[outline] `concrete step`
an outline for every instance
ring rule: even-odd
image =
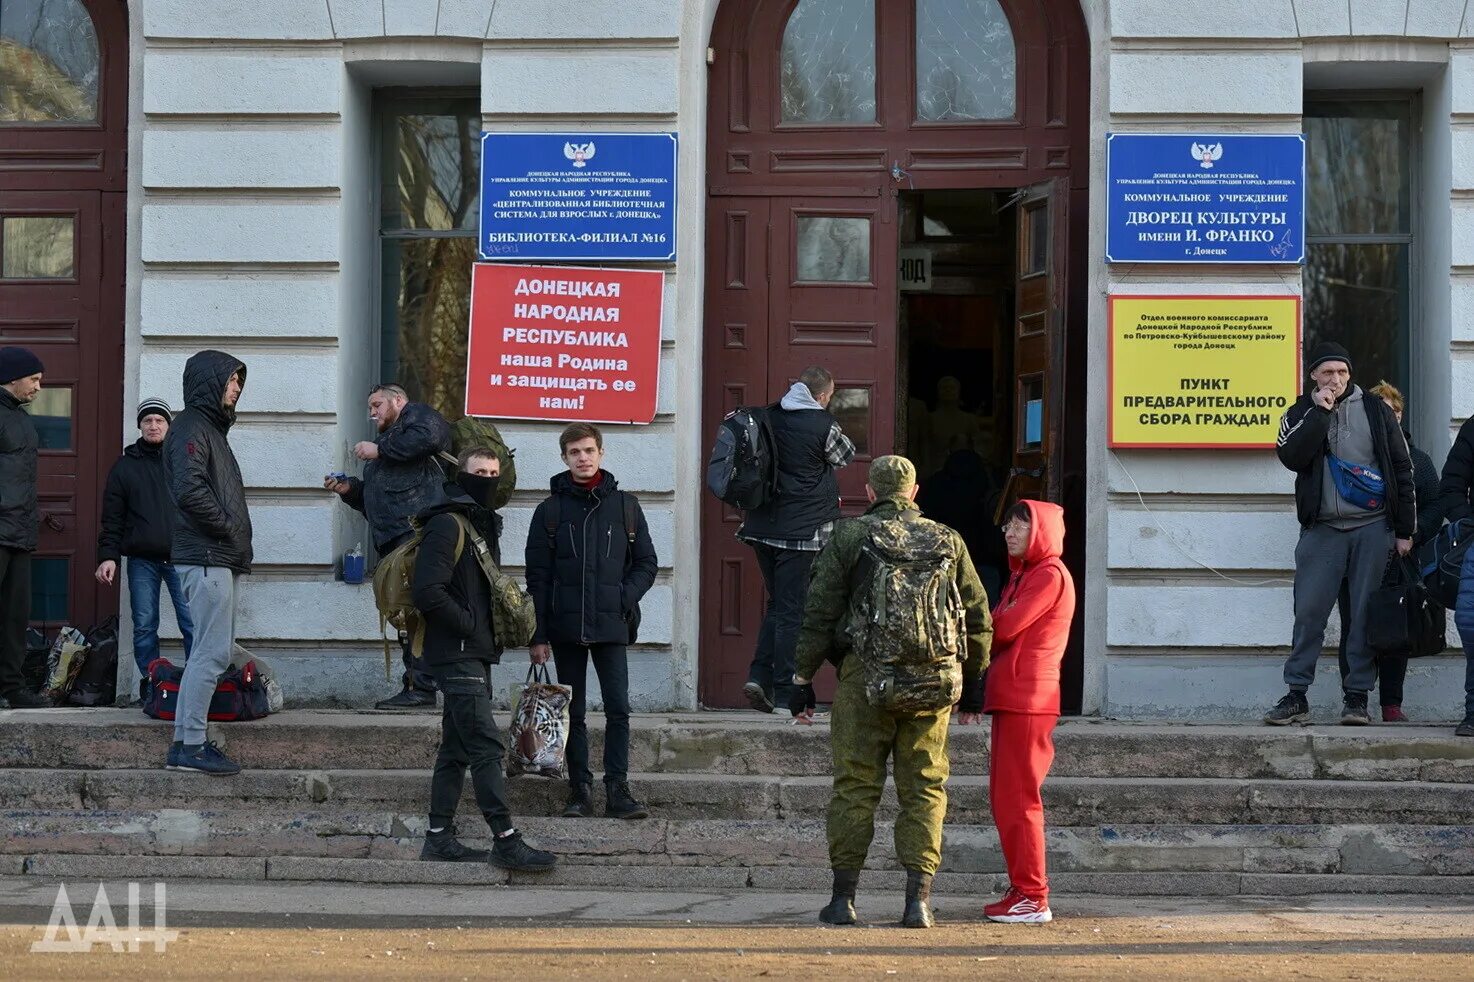
[[[1050,776],[1043,792],[1049,821],[1058,825],[1135,824],[1360,824],[1474,825],[1474,785],[1445,783],[1199,778],[1078,778]],[[414,816],[425,809],[431,777],[429,770],[248,771],[227,780],[161,770],[100,770],[0,769],[0,809],[65,809],[115,811],[157,808],[162,802],[181,810],[271,810],[353,814],[382,811]],[[804,820],[824,818],[833,785],[829,777],[771,777],[721,774],[657,773],[631,775],[631,787],[659,818],[670,819]],[[508,780],[509,802],[516,816],[553,816],[562,812],[568,787],[560,780],[524,776]],[[983,775],[954,774],[949,782],[948,821],[989,825],[988,778]],[[894,788],[890,783],[881,798],[880,815],[891,818],[897,809]],[[471,788],[467,780],[461,811],[476,814]],[[602,789],[596,789],[596,808],[602,808]]]
[[[1383,824],[1102,825],[1050,827],[1048,839],[1050,870],[1061,873],[1164,872],[1458,877],[1474,875],[1474,827]],[[0,855],[13,865],[17,858],[72,854],[130,857],[202,857],[201,861],[220,862],[290,856],[342,860],[412,860],[418,857],[426,824],[424,816],[383,812],[334,813],[228,808],[205,810],[161,809],[107,810],[8,810],[0,814],[8,833],[0,843]],[[783,870],[791,867],[821,869],[829,865],[823,820],[688,820],[661,818],[638,821],[520,817],[516,822],[534,844],[552,850],[570,864],[632,870],[643,868],[773,869],[762,885],[776,889]],[[955,823],[944,828],[943,869],[955,873],[998,874],[1004,870],[996,832],[991,826]],[[877,869],[896,869],[890,822],[878,822],[868,865]],[[477,815],[462,813],[462,840],[485,846],[486,828]]]
[[[1056,731],[1057,758],[1052,773],[1062,777],[1126,777],[1389,781],[1474,783],[1474,740],[1454,737],[1448,726],[1290,727],[1154,724],[1068,719]],[[211,736],[249,768],[269,770],[426,768],[431,766],[440,728],[436,713],[403,714],[296,709],[253,723],[211,724]],[[643,773],[695,772],[716,775],[819,776],[831,771],[827,724],[799,728],[776,716],[726,712],[639,715],[631,721],[631,769]],[[0,768],[158,768],[171,738],[169,724],[151,720],[130,709],[15,710],[0,714]],[[951,754],[957,772],[980,774],[986,771],[988,727],[952,727]],[[590,719],[592,760],[601,756],[603,716]]]

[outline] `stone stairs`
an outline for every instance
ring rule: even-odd
[[[1045,790],[1052,880],[1060,892],[1217,895],[1358,892],[1474,893],[1474,741],[1455,738],[1448,727],[1272,728],[1066,720],[1056,733],[1057,761]],[[212,725],[212,736],[248,769],[233,779],[163,771],[170,727],[128,709],[11,711],[0,716],[0,873],[89,878],[190,877],[491,884],[530,880],[488,867],[417,863],[439,716],[293,710],[256,723]],[[828,726],[797,727],[778,717],[716,712],[638,716],[632,723],[631,783],[654,817],[640,822],[556,819],[565,797],[563,782],[524,776],[508,782],[514,813],[529,839],[560,854],[560,869],[536,881],[572,886],[799,889],[822,891],[828,882],[824,819],[829,790]],[[986,894],[1000,888],[1004,869],[987,804],[987,728],[954,728],[943,871],[949,892]],[[895,796],[889,788],[882,799],[870,866],[898,870],[889,842]],[[486,833],[468,791],[459,822],[472,842]],[[602,731],[592,727],[593,760],[599,760]]]

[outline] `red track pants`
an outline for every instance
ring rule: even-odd
[[[1011,884],[1018,891],[1034,899],[1046,900],[1048,895],[1044,811],[1040,791],[1055,755],[1052,733],[1058,719],[1053,716],[994,712],[991,723],[990,802]]]

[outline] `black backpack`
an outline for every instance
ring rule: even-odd
[[[1427,549],[1431,555],[1421,570],[1425,586],[1435,601],[1447,609],[1452,609],[1456,607],[1464,560],[1474,536],[1474,519],[1465,518],[1450,523],[1442,528],[1428,544]]]
[[[718,429],[715,445],[707,463],[706,484],[710,491],[723,502],[745,511],[761,507],[774,497],[776,492],[775,442],[769,417],[770,407],[740,407],[724,418]]]

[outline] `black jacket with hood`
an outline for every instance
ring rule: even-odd
[[[451,450],[451,429],[446,420],[427,404],[410,402],[404,406],[395,422],[376,438],[380,457],[365,464],[363,479],[349,478],[350,491],[342,497],[347,504],[365,514],[370,524],[375,545],[382,553],[412,531],[408,520],[436,502],[446,476],[436,455]]]
[[[39,514],[37,488],[39,436],[33,421],[17,399],[6,389],[0,387],[0,546],[29,553],[37,547],[39,532]]]
[[[456,515],[463,516],[496,554],[496,530],[499,518],[472,499],[457,483],[446,482],[439,496],[442,500],[421,512],[417,518],[425,531],[417,552],[412,588],[414,602],[425,621],[424,657],[428,666],[445,666],[473,660],[489,664],[499,663],[503,648],[495,636],[492,618],[490,585],[475,555],[471,538],[466,535],[459,558],[454,554],[459,531]]]
[[[1296,473],[1295,488],[1297,515],[1302,527],[1308,529],[1318,521],[1332,412],[1315,404],[1307,391],[1282,415],[1277,441],[1277,453],[1282,465]],[[1402,430],[1393,412],[1382,399],[1367,396],[1362,399],[1368,418],[1377,465],[1387,481],[1387,512],[1396,538],[1413,539],[1417,527],[1413,466]],[[1349,385],[1337,402],[1343,402],[1353,391]]]
[[[228,568],[238,573],[249,573],[252,561],[252,529],[239,467],[227,438],[236,413],[221,404],[230,375],[238,371],[244,386],[246,365],[224,351],[204,350],[187,359],[183,379],[185,409],[175,417],[165,438],[163,452],[165,472],[170,494],[178,510],[172,535],[171,558],[175,564]]]
[[[1473,494],[1474,488],[1474,417],[1462,424],[1444,464],[1440,485],[1440,494],[1447,518],[1451,522],[1474,516]]]
[[[125,556],[157,562],[169,562],[171,553],[172,527],[176,519],[176,510],[168,490],[163,463],[162,444],[149,444],[141,438],[126,449],[110,470],[104,492],[97,555],[99,563],[110,560],[116,562]]]
[[[612,474],[601,470],[598,482],[591,488],[578,487],[567,470],[551,478],[551,495],[536,508],[529,531],[525,556],[527,585],[537,610],[537,627],[532,643],[629,643],[628,619],[653,582],[659,565],[642,509],[634,502],[635,538],[631,544],[625,526],[624,496]],[[551,542],[548,529],[550,515],[556,528]]]

